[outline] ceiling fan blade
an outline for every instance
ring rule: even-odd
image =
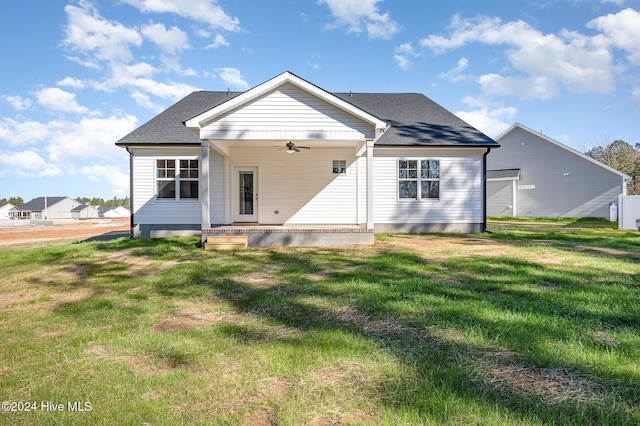
[[[311,149],[311,147],[301,146],[296,146],[297,148],[302,149]]]

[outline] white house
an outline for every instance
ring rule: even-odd
[[[72,218],[77,219],[82,219],[99,218],[99,207],[88,204],[80,204],[71,210],[71,214]]]
[[[121,206],[118,206],[114,207],[109,207],[104,209],[102,213],[102,216],[108,218],[122,218],[129,217],[130,215],[130,211],[126,208]]]
[[[202,235],[204,240],[220,234],[246,236],[250,245],[308,245],[373,242],[373,232],[483,231],[485,227],[485,186],[486,156],[497,143],[423,95],[414,93],[330,93],[291,73],[285,72],[245,92],[194,92],[117,142],[130,153],[132,234],[137,237],[152,237],[177,234]]]
[[[22,205],[16,207],[19,211],[18,218],[37,219],[72,219],[73,217],[72,210],[83,204],[79,201],[68,197],[37,197]]]
[[[542,134],[516,123],[495,139],[502,148],[491,152],[487,159],[487,207],[489,216],[560,217],[596,217],[609,218],[611,205],[618,202],[618,195],[626,193],[626,182],[629,176]]]
[[[1,205],[0,206],[0,220],[7,220],[11,218],[10,212],[16,207],[12,204],[10,203],[6,203]]]

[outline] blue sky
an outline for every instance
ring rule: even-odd
[[[26,201],[37,196],[81,196],[109,198],[128,195],[128,154],[114,142],[194,90],[245,90],[288,70],[329,91],[380,92],[418,92],[426,95],[494,138],[516,121],[581,151],[620,139],[635,145],[640,139],[640,0],[449,0],[445,2],[387,0],[85,0],[4,0],[0,23],[0,45],[3,57],[0,84],[0,197],[20,196]]]

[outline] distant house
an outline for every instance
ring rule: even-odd
[[[102,216],[108,218],[123,218],[131,216],[130,215],[130,211],[126,208],[121,206],[117,206],[115,207],[108,207],[103,209]]]
[[[0,220],[7,220],[11,218],[10,212],[14,209],[16,209],[14,205],[10,203],[7,203],[0,205]]]
[[[610,218],[610,205],[617,202],[619,194],[626,194],[626,182],[629,176],[542,134],[517,123],[495,139],[502,147],[490,153],[487,159],[487,212],[488,216],[533,217],[593,217]]]
[[[72,211],[75,208],[82,205],[80,201],[67,197],[37,197],[27,203],[16,207],[18,218],[25,219],[71,219],[74,217]]]
[[[99,208],[100,207],[86,204],[81,204],[71,210],[72,218],[76,219],[80,219],[99,218]]]

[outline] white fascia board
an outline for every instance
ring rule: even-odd
[[[345,101],[301,78],[289,72],[284,72],[276,77],[250,89],[243,93],[185,122],[186,127],[192,129],[200,129],[217,117],[248,103],[257,98],[273,90],[286,83],[292,84],[324,100],[333,105],[374,125],[378,129],[387,129],[387,123],[367,112]]]
[[[495,140],[499,142],[502,139],[508,134],[517,128],[519,128],[563,149],[596,165],[608,171],[620,176],[625,180],[631,180],[630,176],[603,163],[593,158],[555,140],[531,129],[519,123],[516,123],[496,138]]]

